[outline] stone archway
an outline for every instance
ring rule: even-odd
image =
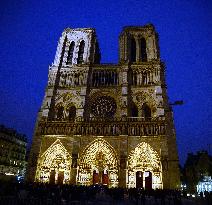
[[[128,158],[128,180],[127,184],[128,188],[139,187],[143,187],[147,189],[157,189],[155,188],[161,189],[163,188],[162,175],[162,170],[161,161],[159,156],[157,152],[153,150],[153,149],[148,143],[144,142],[142,142],[136,146],[134,150],[131,151]],[[137,177],[140,176],[140,179]]]
[[[38,163],[35,181],[44,183],[61,184],[67,184],[71,181],[70,180],[71,162],[72,160],[70,155],[62,144],[58,138],[41,156],[38,161]]]
[[[102,139],[99,139],[95,140],[86,147],[82,153],[79,162],[77,178],[77,183],[82,185],[103,184],[108,186],[109,187],[117,187],[118,185],[118,162],[115,150],[114,149],[108,142]]]

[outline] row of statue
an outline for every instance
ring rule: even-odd
[[[146,85],[156,83],[160,81],[159,76],[157,73],[148,71],[149,72],[145,71],[143,72],[133,72],[132,77],[132,84],[135,85]]]

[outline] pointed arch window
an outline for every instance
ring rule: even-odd
[[[131,113],[132,117],[138,117],[138,109],[134,102],[132,104]]]
[[[131,62],[136,62],[136,42],[134,38],[132,36],[131,41],[131,47],[130,58]]]
[[[72,64],[73,54],[75,45],[74,41],[72,41],[69,47],[68,55],[67,60],[67,64]]]
[[[83,39],[80,43],[79,48],[77,62],[77,64],[82,64],[83,62],[83,58],[85,43]]]
[[[62,120],[60,119],[64,119],[63,118],[64,107],[63,106],[59,106],[57,109],[57,119]]]
[[[142,107],[142,116],[143,116],[145,120],[150,120],[151,118],[151,110],[149,106],[145,103],[144,103]]]
[[[141,54],[141,60],[142,62],[146,62],[147,60],[146,45],[146,40],[143,38],[141,38],[140,42],[140,46],[141,52],[140,50]]]
[[[74,121],[74,120],[76,116],[76,107],[75,106],[71,106],[70,108],[69,106],[68,113],[68,117],[69,121]]]

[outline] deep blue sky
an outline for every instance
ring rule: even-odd
[[[53,61],[55,54],[58,40],[64,28],[69,27],[73,28],[80,27],[92,27],[96,29],[102,55],[102,63],[118,63],[118,38],[123,26],[132,25],[142,25],[153,22],[159,35],[160,43],[161,58],[167,65],[167,83],[170,102],[181,99],[185,101],[185,105],[174,108],[174,113],[178,147],[181,163],[185,161],[187,152],[194,152],[201,149],[208,149],[207,144],[212,144],[212,127],[211,118],[212,88],[211,84],[212,74],[212,0],[184,0],[162,1],[141,0],[137,1],[115,0],[109,0],[105,1],[99,0],[78,1],[74,0],[59,1],[47,0],[1,0],[0,9],[0,96],[0,123],[26,134],[31,141],[37,113],[42,101],[47,83],[48,67]]]

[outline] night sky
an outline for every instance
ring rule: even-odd
[[[188,152],[195,152],[202,149],[210,150],[208,144],[212,144],[212,127],[211,118],[212,88],[211,84],[212,74],[212,0],[187,0],[159,1],[141,0],[137,1],[115,0],[78,1],[74,0],[59,1],[47,0],[1,0],[0,5],[0,98],[0,123],[8,127],[14,128],[19,132],[26,134],[30,143],[32,136],[37,114],[42,102],[47,81],[49,65],[53,62],[59,37],[66,27],[75,28],[91,27],[96,29],[102,55],[101,63],[118,63],[118,38],[123,26],[133,25],[138,26],[150,23],[154,24],[159,35],[161,58],[167,65],[166,77],[170,101],[183,100],[185,105],[173,107],[179,154],[181,163],[184,163]],[[210,151],[212,155],[212,145]]]

